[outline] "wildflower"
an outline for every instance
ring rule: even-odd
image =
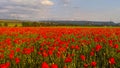
[[[20,48],[16,48],[16,52],[20,52]]]
[[[113,47],[113,48],[118,49],[119,45],[117,44],[116,43]]]
[[[88,66],[88,64],[84,64],[83,66],[85,67],[83,68],[87,68]]]
[[[67,63],[72,62],[72,58],[70,57],[66,57],[65,61],[63,62]]]
[[[63,68],[67,68],[66,64]]]
[[[32,50],[31,52],[31,48],[24,48],[23,50],[23,54],[27,54],[27,55],[31,54]]]
[[[97,52],[103,47],[100,45],[96,45],[96,48],[95,48]]]
[[[12,53],[10,53],[9,56],[10,59],[13,59],[14,58],[14,54]]]
[[[4,50],[0,50],[0,53],[4,53]]]
[[[45,62],[43,62],[41,66],[41,68],[50,68],[48,64]]]
[[[112,46],[113,42],[114,41],[110,40],[108,41],[110,46]]]
[[[19,58],[15,58],[16,65],[17,64],[21,61],[20,60]]]
[[[3,59],[4,58],[4,54],[0,54],[0,59]]]
[[[76,47],[73,45],[69,47],[72,49],[74,49]]]
[[[43,51],[42,54],[43,57],[47,57],[48,55],[49,54],[45,51]]]
[[[80,49],[78,45],[76,45],[75,48],[77,50],[79,50]]]
[[[57,64],[53,64],[49,67],[52,68],[58,68],[58,65]]]
[[[56,54],[59,59],[61,55],[61,52],[58,51]]]
[[[90,56],[94,56],[94,52],[92,50],[90,53]]]
[[[116,63],[114,58],[112,57],[110,58],[108,59],[110,60],[108,60],[110,64],[115,64]]]
[[[86,57],[84,55],[80,55],[81,60],[85,61]]]
[[[91,61],[91,66],[94,67],[96,67],[97,64],[94,60],[92,63]]]
[[[41,55],[41,52],[37,52],[38,55]]]
[[[10,66],[10,62],[7,62],[3,64],[0,64],[0,68],[9,68]]]
[[[53,52],[52,50],[49,50],[48,53],[50,56],[54,53]]]
[[[120,53],[120,50],[117,50],[117,53]]]

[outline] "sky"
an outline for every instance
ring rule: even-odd
[[[80,21],[78,20],[87,21],[113,21],[117,23],[120,22],[120,0],[0,0],[0,19],[12,19],[29,20],[33,20],[37,21],[44,20],[75,20]]]

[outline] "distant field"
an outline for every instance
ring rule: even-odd
[[[21,21],[15,20],[0,20],[0,23],[3,27],[5,22],[6,24],[7,22],[8,26],[12,27],[16,25],[18,26],[22,26],[22,25]]]
[[[63,27],[72,28],[80,28],[78,27],[84,28],[88,28],[86,27],[91,28],[99,28],[97,27],[102,28],[120,28],[120,26],[91,26],[93,25],[89,26],[81,26],[67,25],[57,25],[57,26],[53,24],[51,26],[49,23],[46,24],[46,22],[43,26],[43,22],[36,22],[37,24],[36,25],[40,25],[41,27],[45,26],[44,27],[54,27],[54,28],[58,27],[65,28]],[[27,24],[30,23],[32,23],[32,26],[30,27],[34,27],[34,22],[32,21],[27,21],[13,20],[0,20],[0,26],[4,27],[6,22],[8,27],[13,27],[17,26],[18,27],[22,27],[22,25],[23,27],[22,22],[27,22]],[[42,26],[39,24],[42,23]],[[48,24],[50,25],[48,26],[47,26]],[[40,26],[36,26],[38,27]]]

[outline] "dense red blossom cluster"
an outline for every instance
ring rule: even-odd
[[[77,28],[53,27],[19,27],[15,28],[11,27],[6,28],[2,27],[4,28],[0,28],[0,68],[27,68],[25,67],[32,68],[83,68],[96,67],[100,68],[104,67],[109,68],[110,66],[114,68],[119,68],[120,64],[119,62],[120,60],[120,35],[120,28]]]

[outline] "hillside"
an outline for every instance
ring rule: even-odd
[[[3,26],[6,22],[9,26],[120,26],[120,23],[115,23],[111,21],[32,21],[18,20],[0,20],[0,24]]]

